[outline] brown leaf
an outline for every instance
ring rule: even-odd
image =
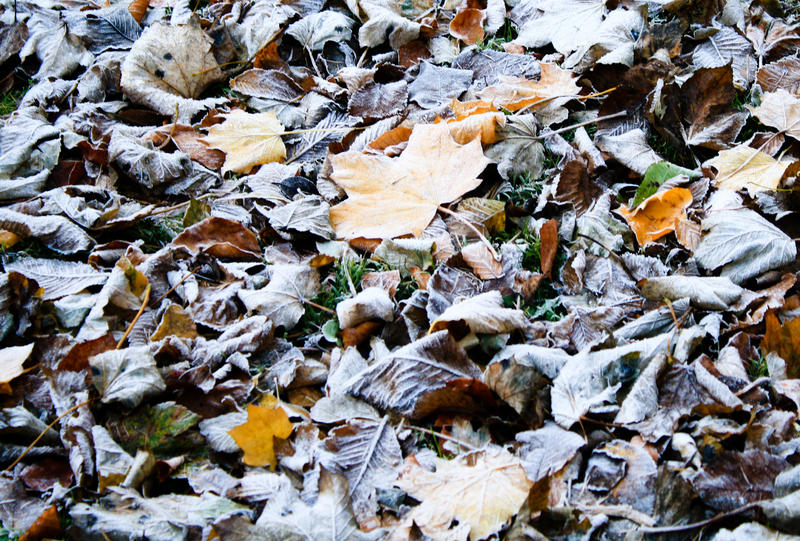
[[[215,257],[226,258],[260,259],[261,253],[257,236],[251,231],[238,222],[218,217],[210,217],[195,225],[186,229],[172,241],[172,246],[184,246],[194,253],[203,252]]]
[[[623,204],[619,210],[635,234],[640,245],[643,246],[668,234],[674,232],[677,224],[687,220],[686,209],[691,205],[693,198],[691,192],[684,188],[671,188],[671,189],[659,192],[648,198],[632,211]]]
[[[396,270],[377,272],[373,271],[365,273],[362,277],[361,284],[362,290],[371,287],[378,287],[388,292],[390,297],[394,297],[398,286],[401,281],[400,271],[395,269]]]
[[[172,336],[182,338],[192,339],[199,337],[195,323],[189,314],[178,305],[172,304],[166,310],[155,332],[151,335],[150,340],[155,342]]]
[[[440,204],[452,202],[466,192],[479,186],[482,180],[477,177],[489,162],[482,152],[480,143],[476,140],[462,146],[454,142],[446,125],[415,125],[406,149],[398,159],[367,155],[351,151],[333,156],[330,160],[333,167],[332,179],[347,191],[348,199],[330,209],[330,221],[338,236],[349,239],[360,236],[371,238],[392,238],[410,233],[419,236],[432,220]]]
[[[474,273],[482,279],[487,280],[503,277],[504,273],[501,262],[495,259],[493,255],[485,244],[481,242],[476,242],[468,245],[463,248],[460,253],[465,262],[470,266]]]
[[[800,58],[794,56],[790,56],[766,65],[759,69],[757,76],[757,82],[765,92],[772,92],[781,89],[791,92],[795,95],[800,96]]]
[[[791,378],[795,378],[800,377],[800,317],[792,319],[781,324],[774,312],[768,311],[765,318],[766,328],[764,338],[761,344],[761,349],[765,355],[770,352],[776,352],[787,364],[787,375]]]
[[[551,219],[542,225],[540,232],[540,254],[541,268],[543,275],[550,279],[552,276],[552,268],[557,252],[559,239],[558,232],[558,221],[555,219]]]
[[[95,339],[75,344],[58,364],[57,369],[66,371],[79,372],[89,366],[88,359],[97,354],[114,349],[117,342],[112,334],[109,333]]]
[[[273,446],[273,438],[286,439],[292,434],[293,426],[283,408],[277,404],[270,406],[260,406],[252,404],[248,406],[248,422],[235,427],[228,432],[244,452],[243,462],[250,466],[264,466],[269,465],[273,471],[277,463]]]
[[[485,34],[483,24],[486,18],[486,14],[483,10],[471,8],[460,10],[454,17],[449,24],[449,31],[451,35],[461,40],[468,45],[473,45],[477,42],[482,40]]]
[[[555,195],[556,199],[563,202],[571,203],[576,212],[579,216],[588,211],[603,191],[601,187],[591,179],[588,170],[588,165],[581,160],[571,160],[565,164],[561,169]]]
[[[169,128],[169,135],[172,139],[179,150],[189,155],[191,159],[211,169],[217,170],[225,163],[225,153],[220,150],[212,148],[206,143],[202,135],[191,126],[178,124],[173,127]]]
[[[54,504],[43,512],[29,528],[20,536],[19,541],[39,541],[54,538],[62,538],[63,532],[58,514],[57,506]]]
[[[45,458],[24,468],[20,474],[20,477],[28,488],[38,491],[45,491],[51,488],[57,483],[64,487],[69,487],[74,476],[69,464],[63,459],[49,458]]]
[[[382,322],[372,321],[365,321],[353,327],[344,329],[341,332],[342,344],[344,348],[353,347],[357,347],[370,338],[383,324]]]

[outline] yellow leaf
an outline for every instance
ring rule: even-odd
[[[34,343],[23,346],[8,347],[0,350],[0,394],[10,394],[12,390],[9,382],[24,372],[23,365],[30,355],[33,349]]]
[[[538,81],[510,76],[500,76],[497,84],[488,87],[479,92],[478,96],[483,100],[490,101],[496,105],[513,112],[542,102],[546,103],[557,97],[565,97],[577,95],[580,89],[575,81],[577,77],[570,71],[564,70],[554,64],[540,63],[541,75]]]
[[[686,211],[693,199],[690,190],[676,187],[655,194],[644,200],[639,206],[631,210],[623,204],[619,210],[628,223],[631,229],[635,234],[639,244],[643,245],[656,240],[674,231],[677,225],[687,220]]]
[[[518,459],[505,450],[491,451],[487,450],[451,460],[435,459],[437,469],[432,472],[420,465],[413,456],[407,459],[405,467],[396,485],[421,503],[411,511],[410,517],[426,535],[436,539],[444,538],[453,520],[457,519],[459,523],[468,525],[470,539],[483,539],[500,529],[504,523],[517,513],[527,497],[532,485]]]
[[[745,145],[741,145],[732,149],[721,151],[717,157],[705,163],[704,167],[713,167],[718,171],[714,181],[718,188],[723,189],[738,190],[746,187],[751,197],[762,190],[776,190],[788,167],[793,163],[789,160],[778,161],[764,153]]]
[[[244,452],[243,460],[246,465],[255,466],[263,466],[270,465],[274,471],[276,461],[273,444],[273,437],[284,439],[288,438],[291,434],[293,426],[283,408],[279,406],[268,407],[253,405],[248,405],[248,423],[235,427],[228,432]]]
[[[156,330],[150,338],[153,342],[172,336],[191,339],[199,337],[196,326],[190,315],[178,305],[173,304],[168,307],[163,316]]]
[[[773,312],[769,311],[766,315],[765,322],[765,334],[761,344],[761,348],[764,354],[771,352],[775,352],[786,362],[787,374],[789,378],[797,378],[800,374],[800,318],[791,319],[782,324]]]
[[[478,176],[490,161],[482,153],[480,141],[474,140],[465,145],[459,145],[453,139],[446,124],[415,125],[407,147],[398,158],[368,155],[353,151],[331,156],[333,170],[332,179],[346,190],[349,199],[329,209],[331,223],[339,238],[392,238],[410,233],[419,236],[435,215],[439,205],[451,202],[481,184]]]
[[[208,135],[203,139],[210,147],[219,149],[225,152],[226,159],[222,169],[223,174],[228,171],[243,173],[249,171],[252,167],[268,163],[282,161],[286,156],[286,149],[280,135],[284,133],[284,128],[273,112],[250,114],[236,108],[224,116],[225,122],[210,127]]]

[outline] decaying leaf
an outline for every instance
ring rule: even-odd
[[[332,178],[347,191],[349,199],[329,209],[331,222],[338,236],[343,237],[391,238],[410,233],[418,237],[433,218],[440,204],[451,202],[481,183],[481,179],[477,178],[489,161],[482,154],[480,142],[474,141],[462,146],[453,141],[446,124],[415,125],[406,150],[396,159],[350,152],[332,156],[333,173]]]
[[[246,423],[235,427],[228,432],[244,452],[243,462],[251,466],[269,466],[274,470],[277,463],[275,456],[273,438],[286,439],[292,432],[293,426],[284,410],[280,405],[268,406],[260,406],[250,404],[247,411],[248,417]]]
[[[527,497],[532,484],[528,479],[519,460],[503,450],[492,449],[479,452],[452,460],[435,459],[436,471],[431,472],[423,468],[412,456],[407,461],[397,485],[422,503],[411,511],[410,518],[425,534],[435,537],[446,536],[453,519],[468,525],[470,538],[482,539],[499,530],[507,520],[516,514]],[[460,494],[457,499],[452,494]]]

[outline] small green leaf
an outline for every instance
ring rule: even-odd
[[[332,318],[325,323],[322,327],[322,333],[326,340],[332,343],[339,344],[338,334],[340,330],[339,327],[338,322],[336,318]]]
[[[190,201],[182,221],[182,227],[187,228],[202,221],[210,216],[211,209],[210,205],[201,200],[192,198]]]
[[[639,187],[633,199],[630,203],[630,207],[634,208],[651,196],[657,192],[659,187],[667,181],[679,175],[684,175],[690,178],[698,178],[700,173],[679,166],[666,161],[660,161],[649,166],[646,171],[644,178]]]

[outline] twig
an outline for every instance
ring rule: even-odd
[[[122,346],[130,334],[134,326],[143,313],[148,303],[150,296],[151,288],[151,284],[148,283],[145,289],[144,294],[144,298],[140,308],[136,315],[129,325],[127,329],[115,348],[116,351],[122,348]]]
[[[88,404],[94,400],[94,397],[73,406],[68,409],[54,420],[43,430],[40,433],[33,441],[4,471],[7,472],[12,470],[41,439],[53,426],[66,416],[81,407]]]
[[[727,512],[716,515],[708,519],[698,522],[680,525],[657,527],[650,527],[644,526],[639,529],[640,532],[654,534],[679,532],[691,530],[704,527],[729,517],[757,508],[759,502],[752,502]]]
[[[478,236],[478,237],[486,246],[496,261],[500,261],[500,257],[492,245],[480,231],[470,222],[455,212],[442,206],[438,206],[438,210],[450,215],[462,223]]]
[[[170,294],[180,285],[201,269],[200,265],[190,272],[174,285],[165,292],[162,296],[155,300],[153,304],[157,306],[162,300]]]
[[[628,115],[627,111],[621,111],[619,112],[592,119],[568,126],[551,131],[546,134],[531,138],[535,140],[545,139],[550,136],[575,129],[605,120],[621,117]]]

